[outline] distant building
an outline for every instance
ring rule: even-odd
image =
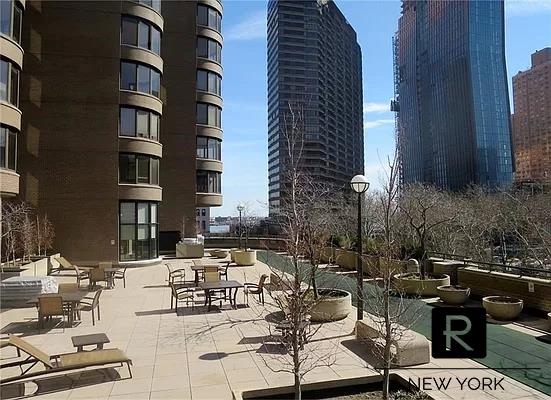
[[[196,217],[197,229],[197,233],[203,234],[208,233],[210,232],[209,227],[210,229],[210,209],[207,207],[196,208]]]
[[[448,189],[459,190],[473,183],[493,188],[511,185],[513,169],[511,149],[511,131],[504,43],[504,1],[418,1],[402,0],[402,11],[395,40],[395,62],[396,98],[392,108],[398,112],[397,140],[400,159],[402,183],[424,182]]]
[[[285,201],[286,191],[285,179],[287,168],[285,142],[283,134],[288,119],[289,103],[302,108],[304,116],[304,146],[301,169],[316,180],[333,184],[341,190],[349,185],[351,177],[364,171],[361,50],[355,32],[332,0],[307,0],[295,1],[269,0],[268,5],[268,143],[269,209],[272,216]]]
[[[551,46],[534,53],[531,57],[532,65],[530,69],[520,72],[513,77],[514,110],[513,121],[513,139],[516,170],[515,175],[515,182],[521,184],[532,183],[551,183]]]

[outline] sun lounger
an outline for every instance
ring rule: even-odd
[[[21,381],[36,377],[51,375],[93,367],[104,367],[115,364],[127,365],[130,378],[132,378],[131,366],[133,362],[119,348],[70,353],[57,355],[48,355],[26,341],[16,336],[10,335],[8,343],[29,356],[26,359],[0,365],[1,370],[12,367],[19,367],[21,372],[20,375],[5,377],[4,373],[0,378],[0,383],[3,384],[11,382]],[[29,371],[35,366],[40,363],[44,366],[45,370],[33,371]]]

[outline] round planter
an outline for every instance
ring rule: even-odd
[[[241,250],[237,248],[233,248],[231,249],[230,250],[230,258],[232,262],[235,262],[235,252],[240,251]]]
[[[411,295],[430,296],[439,296],[437,289],[440,286],[450,285],[450,278],[448,275],[434,276],[430,276],[423,280],[421,280],[418,274],[410,273],[406,273],[402,274],[398,274],[394,276],[398,289],[402,290],[407,294]]]
[[[548,329],[551,333],[551,312],[547,314],[548,318]]]
[[[334,321],[346,318],[350,313],[352,309],[351,294],[345,291],[336,289],[318,289],[318,293],[320,294],[320,299],[314,306],[311,311],[311,321],[316,322],[327,322]]]
[[[210,251],[211,256],[218,258],[226,258],[228,255],[228,251],[219,249],[214,250]]]
[[[504,296],[487,296],[482,299],[483,306],[488,314],[495,320],[509,321],[517,318],[523,308],[523,300],[514,297]]]
[[[461,305],[465,303],[468,299],[470,294],[470,288],[465,287],[458,285],[448,285],[437,287],[437,291],[440,298],[445,304],[452,305]]]
[[[238,251],[234,252],[235,263],[240,266],[253,266],[256,262],[256,251],[254,250],[241,250],[243,251]]]

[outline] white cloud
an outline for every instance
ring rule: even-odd
[[[363,108],[363,113],[378,113],[389,112],[390,110],[390,105],[387,103],[381,103],[367,102],[369,103],[364,103]]]
[[[536,14],[541,13],[551,13],[551,0],[505,0],[505,13],[507,17],[523,16]]]
[[[367,129],[377,127],[383,125],[392,124],[394,123],[394,119],[378,119],[380,120],[368,121],[364,122],[364,129]]]
[[[267,19],[265,10],[263,10],[249,15],[242,21],[228,28],[224,33],[224,41],[238,40],[242,41],[260,39],[266,37],[266,19]]]

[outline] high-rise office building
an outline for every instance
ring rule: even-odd
[[[286,125],[289,121],[289,106],[302,110],[304,147],[302,152],[301,169],[315,180],[330,183],[340,189],[348,187],[351,177],[364,171],[361,50],[355,32],[332,0],[289,1],[271,0],[268,4],[268,69],[268,150],[269,200],[270,214],[274,215],[285,200],[286,154],[285,135]]]
[[[532,54],[531,61],[531,68],[525,71],[520,72],[513,77],[514,112],[513,119],[513,146],[515,158],[515,183],[551,183],[551,48],[548,47]]]
[[[195,208],[220,205],[221,143],[221,30],[222,6],[218,0],[201,0],[181,2],[162,2],[158,0],[121,1],[37,1],[25,1],[22,41],[25,68],[21,76],[20,108],[23,113],[18,149],[21,199],[36,207],[39,213],[47,215],[56,230],[54,248],[76,262],[115,260],[123,262],[146,262],[159,257],[159,236],[164,233],[173,250],[178,234],[191,235],[195,233]],[[20,1],[7,1],[20,7]]]
[[[395,62],[396,96],[393,110],[398,111],[397,144],[400,156],[401,178],[403,184],[422,182],[453,190],[459,190],[475,183],[491,188],[507,186],[512,180],[511,130],[504,43],[504,1],[468,1],[402,0],[402,11],[395,40]]]

